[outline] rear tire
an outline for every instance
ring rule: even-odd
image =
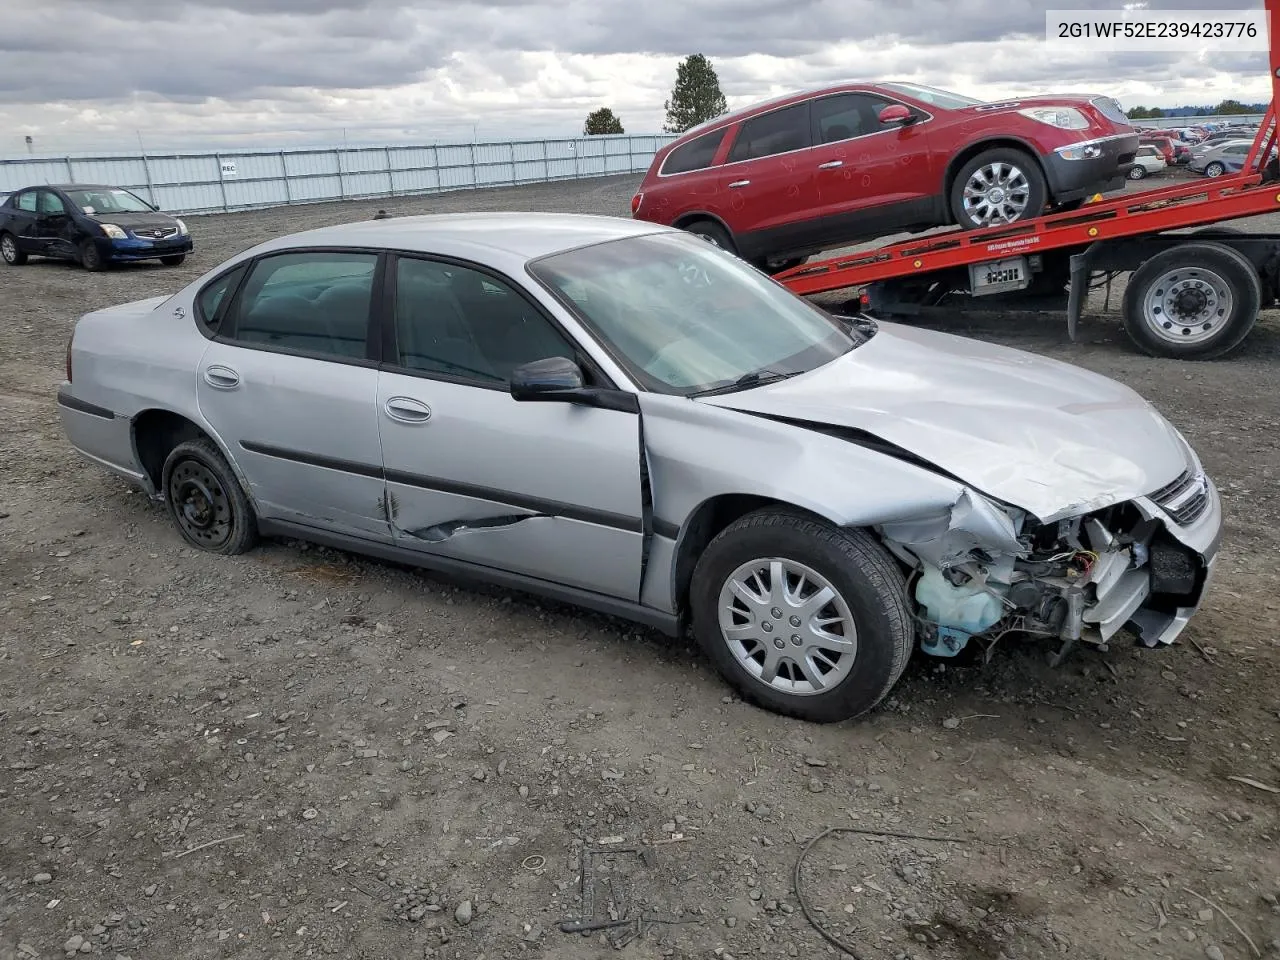
[[[964,229],[979,229],[1042,216],[1048,199],[1047,183],[1037,160],[1025,151],[1009,148],[998,148],[984,151],[971,159],[958,171],[949,191],[949,201],[953,218]],[[1001,189],[999,203],[990,192],[979,196],[978,191],[984,184]]]
[[[745,699],[771,711],[817,723],[834,723],[863,715],[880,703],[899,679],[911,655],[913,632],[902,572],[884,548],[867,533],[839,528],[801,513],[782,509],[763,509],[740,518],[715,537],[699,559],[690,584],[690,603],[695,637],[718,671]],[[825,602],[816,595],[830,591]]]
[[[1130,276],[1124,298],[1123,321],[1127,333],[1139,348],[1150,355],[1188,360],[1212,360],[1233,351],[1245,338],[1255,324],[1262,299],[1262,286],[1253,263],[1231,247],[1207,240],[1188,242],[1166,250],[1148,260]]]
[[[91,239],[87,239],[80,245],[80,262],[85,269],[92,272],[99,272],[105,269],[106,265],[102,258],[95,242]]]
[[[698,220],[685,227],[686,231],[699,236],[716,246],[729,252],[737,255],[737,248],[729,232],[717,223],[709,220]]]
[[[204,551],[224,555],[241,554],[250,549],[258,540],[256,515],[238,480],[223,456],[210,440],[202,438],[179,443],[169,454],[162,469],[162,488],[169,512],[179,532],[187,543]]]
[[[173,255],[161,257],[160,261],[164,266],[173,267],[180,266],[186,259],[186,254],[179,254],[177,255]]]
[[[1130,170],[1127,177],[1131,180],[1139,180],[1144,179],[1147,175],[1147,171],[1143,166],[1135,164]]]
[[[1207,165],[1204,172],[1207,177],[1214,178],[1222,176],[1225,172],[1225,166],[1220,162],[1214,161]]]
[[[9,266],[21,266],[27,263],[29,255],[19,249],[16,237],[9,233],[0,233],[0,256]]]

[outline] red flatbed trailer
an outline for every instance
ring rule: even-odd
[[[1069,334],[1073,338],[1093,274],[1132,271],[1123,308],[1126,332],[1147,353],[1186,359],[1212,359],[1237,347],[1253,327],[1259,309],[1280,300],[1280,234],[1242,233],[1223,228],[1190,234],[1169,233],[1267,213],[1280,213],[1280,163],[1272,154],[1277,148],[1276,106],[1280,103],[1280,49],[1270,23],[1280,9],[1280,0],[1264,0],[1269,32],[1268,50],[1273,97],[1240,173],[1089,203],[1079,209],[979,230],[953,230],[809,263],[778,273],[775,278],[800,296],[862,287],[862,308],[873,316],[908,316],[929,310],[957,292],[986,300],[1038,291],[1066,299]]]

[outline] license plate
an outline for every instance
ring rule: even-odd
[[[1030,275],[1027,262],[1024,256],[970,265],[971,292],[975,296],[988,295],[1015,290],[1025,289],[1029,285]]]

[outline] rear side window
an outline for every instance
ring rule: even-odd
[[[213,281],[198,294],[196,301],[198,319],[211,331],[218,332],[228,312],[236,289],[247,270],[247,265],[242,265]]]
[[[743,122],[728,158],[729,162],[737,162],[771,156],[805,148],[811,146],[810,113],[810,103],[804,102],[757,116]]]
[[[37,193],[34,191],[29,191],[19,195],[16,204],[17,208],[24,211],[35,212],[37,208]]]
[[[668,155],[661,169],[662,174],[674,174],[704,169],[710,166],[726,133],[725,127],[696,138],[678,147]]]
[[[317,251],[268,256],[252,267],[239,303],[233,336],[237,341],[344,359],[365,359],[377,255],[373,254]]]

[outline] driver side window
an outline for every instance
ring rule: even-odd
[[[66,213],[65,205],[59,196],[47,190],[42,190],[39,194],[39,212],[48,215],[62,215]]]
[[[395,323],[398,365],[406,370],[470,381],[482,386],[503,387],[509,382],[512,372],[523,364],[552,357],[578,360],[578,350],[529,300],[504,281],[486,273],[460,265],[401,256],[396,263]]]

